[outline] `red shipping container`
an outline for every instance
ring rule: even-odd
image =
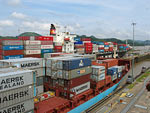
[[[30,57],[41,58],[41,54],[35,54],[31,55],[24,55],[24,57]]]
[[[109,45],[109,43],[108,42],[104,42],[104,45]]]
[[[23,55],[24,54],[24,50],[10,50],[6,51],[2,51],[2,55],[4,56],[13,55]]]
[[[68,81],[65,81],[65,87],[72,88],[78,86],[87,82],[91,80],[90,79],[91,74],[87,74],[89,75],[85,75],[75,78],[74,78]]]
[[[105,52],[108,52],[110,50],[108,49],[104,49]]]
[[[96,82],[92,80],[91,81],[91,88],[94,89],[98,89],[104,86],[105,86],[105,79],[97,82]]]
[[[1,54],[0,56],[0,60],[4,59],[3,58]]]
[[[55,49],[55,52],[62,52],[62,49]]]
[[[91,41],[91,38],[81,38],[81,41]]]
[[[19,35],[18,39],[23,40],[30,40],[30,36],[22,36],[20,37]]]
[[[99,51],[100,50],[104,49],[104,47],[98,47]]]
[[[42,40],[40,41],[44,40],[43,41],[45,40],[49,41],[53,41],[53,37],[51,36],[40,36],[36,37],[36,40]]]
[[[105,76],[105,82],[106,84],[111,83],[111,76]]]
[[[109,47],[109,51],[113,51],[113,47]]]
[[[41,45],[52,45],[53,43],[53,41],[41,41]]]
[[[0,45],[0,51],[2,49],[2,45]]]
[[[62,49],[62,46],[54,46],[54,49],[57,50],[58,50]]]
[[[94,44],[90,43],[84,43],[85,46],[92,46]]]

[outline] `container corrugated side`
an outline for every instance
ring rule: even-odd
[[[25,50],[24,53],[26,55],[37,54],[41,54],[41,50]]]
[[[97,82],[105,79],[105,73],[101,73],[100,75],[91,75],[91,78],[92,80]]]
[[[81,68],[68,71],[64,70],[63,69],[63,74],[62,72],[63,75],[61,76],[65,79],[70,79],[78,77],[89,74],[90,73],[92,73],[92,69],[91,66],[87,66],[89,67],[85,67]],[[60,73],[57,73],[57,77],[59,78],[60,77]]]
[[[52,45],[41,45],[41,49],[53,49],[55,47]]]
[[[37,76],[35,77],[45,76],[45,68],[36,68],[32,70],[35,70],[37,72]]]
[[[53,51],[53,49],[41,49],[41,53],[52,53]]]
[[[23,42],[25,43],[23,44],[28,45],[40,45],[41,43],[41,41],[32,41],[28,40]]]
[[[24,49],[27,50],[40,50],[41,48],[41,46],[39,45],[28,45],[24,46]]]
[[[1,92],[0,95],[0,109],[10,106],[14,104],[16,104],[20,102],[22,102],[29,99],[33,98],[34,95],[33,94],[34,92],[33,85],[29,85],[31,86],[27,86],[25,87],[19,88],[12,90],[7,91],[5,92]]]
[[[15,72],[11,72],[11,71],[7,73],[6,72],[4,73],[0,73],[0,93],[5,91],[17,88],[22,87],[33,84],[34,82],[35,74],[33,74],[33,71],[29,70],[16,70]]]
[[[10,55],[8,56],[3,56],[3,59],[14,59],[23,58],[25,56],[23,55]]]
[[[15,66],[19,68],[33,69],[43,67],[45,67],[45,60],[41,58],[21,58],[19,59],[12,59],[4,60],[0,60],[0,67],[8,67]]]
[[[19,40],[3,40],[2,43],[4,45],[23,45],[23,41]]]
[[[87,58],[78,58],[74,59],[66,60],[63,61],[63,65],[62,69],[65,70],[71,70],[84,67],[89,66],[91,66],[91,59]]]
[[[5,45],[4,47],[3,45],[3,50],[23,50],[24,46],[22,45]]]
[[[42,85],[38,86],[36,86],[36,96],[37,96],[42,93],[44,92],[44,86]]]
[[[40,86],[43,85],[44,81],[43,83],[44,77],[45,76],[41,77],[37,77],[36,80],[36,86]]]
[[[76,95],[81,93],[89,89],[90,89],[90,82],[89,82],[82,84],[71,89],[69,90],[76,93]],[[74,96],[72,95],[71,93],[70,97]]]
[[[5,108],[0,109],[0,113],[24,113],[29,111],[33,109],[34,109],[34,99],[29,99],[31,100],[27,100],[23,102],[19,103],[16,104]]]
[[[105,66],[97,66],[93,65],[92,68],[92,74],[95,75],[100,75],[100,74],[105,72]]]

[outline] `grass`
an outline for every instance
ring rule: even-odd
[[[140,76],[140,77],[136,79],[136,81],[129,85],[128,88],[131,89],[138,83],[136,82],[140,82],[144,81],[142,80],[146,78],[150,75],[150,71],[148,71],[146,72]]]

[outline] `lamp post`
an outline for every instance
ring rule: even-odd
[[[133,41],[132,54],[132,78],[134,82],[134,54],[133,56],[134,50],[134,31],[135,33],[134,28],[136,24],[136,23],[133,22],[131,25],[133,26]]]

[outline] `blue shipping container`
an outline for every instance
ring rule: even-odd
[[[102,49],[98,51],[100,52],[98,53],[103,53],[104,51],[104,49]]]
[[[74,44],[83,44],[83,41],[76,41],[78,42],[74,42]]]
[[[107,74],[109,75],[113,75],[117,73],[118,73],[118,68],[113,68],[115,67],[107,69]]]
[[[87,58],[77,58],[73,59],[65,60],[63,62],[63,70],[71,70],[80,68],[84,67],[91,66],[91,59]]]
[[[104,45],[104,42],[98,42],[98,45]]]
[[[109,45],[104,45],[104,47],[109,47]]]
[[[24,46],[23,48],[23,45],[5,45],[7,46],[3,46],[3,50],[23,50]]]
[[[53,49],[41,49],[41,53],[53,53]]]
[[[3,59],[14,59],[23,58],[23,55],[11,55],[7,56],[3,56]]]
[[[76,37],[73,39],[76,41],[81,41],[80,38]]]

